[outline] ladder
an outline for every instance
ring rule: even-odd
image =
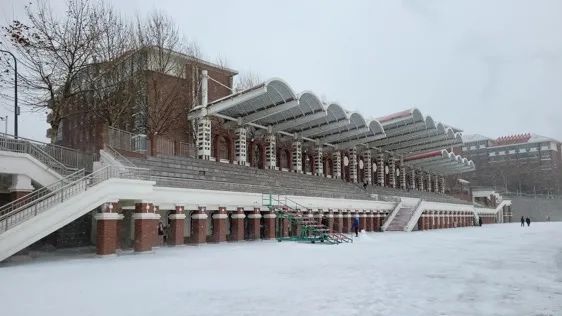
[[[305,216],[301,211],[310,211],[308,208],[282,195],[262,194],[262,205],[268,208],[271,212],[275,212],[278,219],[276,224],[277,238],[278,241],[291,241],[315,243],[333,244],[348,243],[352,243],[353,239],[344,234],[331,231],[328,227],[313,217]],[[283,236],[284,222],[287,222],[291,228],[295,228],[295,231],[291,231],[288,236]]]

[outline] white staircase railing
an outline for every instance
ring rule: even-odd
[[[409,232],[411,232],[415,227],[419,219],[419,218],[424,210],[423,204],[424,200],[420,199],[416,205],[413,214],[408,223],[404,229],[404,231]]]
[[[112,178],[133,179],[147,180],[151,177],[147,169],[131,168],[124,169],[111,166],[107,166],[93,173],[83,176],[83,171],[75,173],[48,187],[37,191],[0,208],[0,234],[26,221],[74,196],[87,190],[91,187]]]
[[[381,229],[383,232],[386,231],[390,224],[396,216],[400,209],[402,205],[402,201],[401,201],[397,203],[394,209],[385,221],[382,226]]]
[[[80,169],[84,169],[91,172],[93,163],[93,155],[85,153],[72,149],[52,144],[49,144],[23,138],[16,138],[10,135],[1,133],[0,136],[0,150],[28,154],[46,165],[63,176],[71,174]]]

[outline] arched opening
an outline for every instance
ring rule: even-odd
[[[350,160],[347,154],[342,156],[342,177],[346,182],[350,182]]]
[[[263,144],[257,143],[252,143],[251,145],[250,158],[250,164],[251,166],[256,168],[263,169],[264,167],[265,157],[265,153]]]
[[[333,177],[334,177],[333,172],[333,162],[331,158],[324,158],[324,173],[326,176],[329,175]]]
[[[229,138],[222,135],[217,135],[214,140],[214,155],[213,155],[216,159],[218,161],[222,160],[226,160],[231,161],[231,155],[232,157],[231,148],[231,143]]]
[[[291,155],[288,149],[283,148],[279,148],[277,152],[277,160],[281,169],[285,169],[290,170],[291,168]]]
[[[357,173],[358,183],[364,183],[365,179],[364,174],[364,167],[365,169],[364,161],[362,156],[358,156],[357,161],[358,159],[357,166]]]

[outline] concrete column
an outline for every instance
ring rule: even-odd
[[[419,191],[424,191],[424,172],[420,170],[417,171],[418,175],[417,177],[418,181],[418,185],[417,187]]]
[[[302,168],[302,143],[300,140],[296,139],[292,142],[292,171],[299,173],[302,173],[303,169]]]
[[[358,182],[357,165],[358,167],[357,156],[357,151],[356,147],[354,147],[349,150],[349,162],[350,178],[352,183],[356,183]]]
[[[411,170],[411,174],[410,185],[411,190],[415,190],[416,188],[416,171],[413,167]]]
[[[218,211],[213,213],[212,216],[213,229],[212,234],[212,242],[217,243],[226,242],[226,224],[228,216],[225,207],[219,207]]]
[[[396,164],[395,159],[394,157],[390,157],[389,166],[389,177],[390,181],[389,186],[393,188],[395,188],[397,187],[396,178]]]
[[[403,157],[401,157],[400,160],[400,164],[399,169],[400,173],[399,175],[400,183],[400,187],[402,190],[406,190],[406,169],[404,163]]]
[[[436,193],[440,193],[439,186],[439,176],[437,175],[434,176],[434,182],[433,180],[434,187],[433,191]]]
[[[207,242],[208,221],[207,223],[208,216],[206,213],[206,208],[201,206],[197,210],[192,212],[191,217],[191,231],[190,242],[193,244],[203,244]]]
[[[343,231],[343,216],[342,212],[338,210],[339,211],[334,212],[333,231],[337,233],[342,233]]]
[[[262,217],[262,219],[264,227],[264,239],[269,239],[267,240],[275,239],[276,235],[276,214],[270,211],[266,211],[268,212],[263,212]]]
[[[267,134],[265,137],[265,144],[266,142],[265,148],[266,160],[265,165],[266,169],[275,169],[277,168],[276,161],[277,157],[276,148],[276,138],[275,134],[270,133],[272,134]]]
[[[31,178],[23,174],[13,174],[11,178],[12,178],[12,183],[8,190],[10,194],[11,201],[13,201],[23,197],[33,191],[34,189],[31,182]]]
[[[199,159],[209,160],[211,156],[211,125],[211,120],[206,116],[199,119],[197,123],[197,136],[196,140],[197,148],[197,155]]]
[[[96,253],[99,255],[111,255],[116,253],[116,249],[119,248],[119,232],[118,228],[119,222],[117,222],[123,218],[123,216],[117,212],[114,212],[115,206],[118,203],[110,202],[103,205],[100,213],[95,214],[94,218],[97,220],[96,227],[97,231],[96,238]]]
[[[324,172],[323,167],[323,150],[322,145],[318,145],[314,153],[315,174],[315,175],[319,176],[323,176]]]
[[[377,164],[377,184],[380,186],[385,186],[385,168],[384,155],[385,154],[381,153],[378,155]]]
[[[182,205],[176,205],[174,213],[173,213],[168,216],[170,229],[170,235],[168,241],[168,245],[172,246],[183,245],[184,243],[184,238],[185,220],[186,216],[184,213],[184,209]]]
[[[135,213],[133,216],[135,233],[134,244],[134,250],[137,252],[151,251],[153,246],[157,241],[157,234],[158,220],[160,219],[160,215],[155,213],[155,209],[152,203],[141,202],[135,204]]]
[[[341,178],[341,163],[342,165],[341,156],[341,152],[337,151],[336,151],[332,153],[333,171],[333,178]]]
[[[440,193],[445,194],[445,179],[442,175],[442,177],[440,177]]]
[[[244,213],[244,209],[240,207],[238,207],[234,213],[230,215],[230,241],[239,241],[244,240],[244,220],[246,216]]]
[[[371,151],[367,150],[363,152],[364,166],[363,173],[364,171],[364,180],[367,184],[371,185],[373,181],[372,180],[372,162]]]
[[[259,240],[260,238],[260,229],[261,219],[260,208],[254,208],[253,211],[249,212],[246,219],[247,220],[248,236],[247,240]]]
[[[245,127],[238,127],[235,131],[236,135],[235,144],[235,160],[237,164],[242,165],[246,165],[247,157],[247,131]]]
[[[424,176],[427,180],[427,186],[426,188],[427,192],[432,192],[433,187],[432,184],[432,177],[431,173],[428,173]]]

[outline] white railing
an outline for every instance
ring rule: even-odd
[[[61,180],[54,186],[46,188],[38,193],[33,193],[4,206],[0,210],[0,233],[4,232],[69,199],[79,194],[100,183],[112,178],[147,180],[151,178],[148,170],[137,168],[129,168],[125,169],[108,166],[86,176],[78,177],[79,173],[74,174]]]
[[[402,201],[401,201],[397,203],[395,207],[391,213],[385,221],[382,226],[381,229],[383,232],[385,231],[396,216],[400,209],[402,205]]]
[[[421,198],[416,205],[413,214],[405,228],[404,231],[409,232],[410,232],[414,229],[416,224],[417,224],[419,218],[422,214],[424,210],[423,202],[424,202]]]
[[[52,144],[44,143],[19,137],[16,139],[14,136],[2,133],[0,136],[0,150],[22,153],[26,153],[48,166],[62,175],[68,175],[79,169],[84,169],[87,171],[92,171],[93,162],[94,158],[92,154],[84,153],[77,150]]]

